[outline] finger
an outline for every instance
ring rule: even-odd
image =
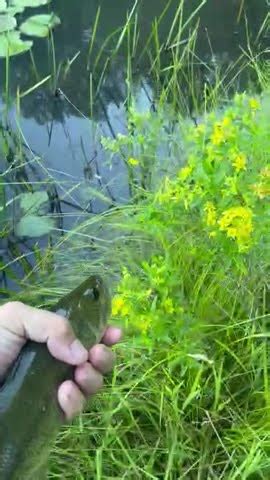
[[[103,376],[99,371],[95,370],[93,366],[89,363],[85,363],[85,364],[78,366],[75,371],[75,380],[78,385],[82,391],[86,396],[94,395],[102,388],[103,384]]]
[[[102,344],[103,343],[108,346],[112,346],[116,344],[121,340],[122,336],[122,330],[119,328],[111,326],[109,326],[106,330],[102,340]]]
[[[75,336],[73,331],[68,321],[60,315],[44,310],[37,309],[26,305],[20,302],[10,302],[0,307],[0,326],[12,334],[23,339],[30,339],[37,342],[46,343],[51,354],[56,358],[65,362],[75,365],[86,362],[88,357],[87,351]]]
[[[86,402],[86,400],[79,388],[75,383],[69,380],[61,384],[58,390],[58,401],[61,408],[64,412],[67,420],[70,420],[77,415],[82,412]]]
[[[96,345],[90,350],[89,355],[89,360],[95,369],[102,373],[103,374],[110,372],[113,368],[115,361],[115,354],[107,347],[105,345],[99,344],[100,345]]]

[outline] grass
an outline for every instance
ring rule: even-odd
[[[127,102],[127,134],[101,139],[108,156],[120,156],[127,171],[133,201],[125,207],[116,206],[101,216],[83,215],[84,221],[49,246],[42,255],[37,244],[34,252],[36,265],[27,264],[17,297],[42,306],[63,293],[60,283],[64,273],[67,289],[94,270],[99,270],[109,279],[114,295],[112,320],[126,328],[125,340],[117,349],[118,363],[102,394],[93,399],[85,413],[61,431],[50,459],[50,479],[197,479],[268,479],[270,474],[269,451],[269,261],[269,145],[267,69],[249,47],[238,62],[224,71],[214,71],[215,82],[206,89],[196,89],[196,28],[184,43],[188,22],[183,21],[184,2],[181,2],[167,41],[163,46],[159,39],[159,19],[154,23],[146,50],[151,62],[151,73],[155,81],[161,78],[152,113],[138,111],[134,98],[133,59],[137,44],[138,26],[135,8],[115,41],[114,58],[128,39],[127,66],[128,89]],[[265,92],[261,97],[255,94],[230,96],[232,86],[244,68],[254,76]],[[200,115],[199,126],[182,115],[188,111]],[[72,194],[72,185],[61,185],[63,195]],[[167,48],[172,52],[169,64],[162,55]],[[188,105],[182,86],[187,85],[190,100]],[[99,10],[94,25],[94,36],[98,30]],[[62,72],[54,63],[54,77]],[[92,54],[94,41],[92,37],[88,52]],[[110,60],[101,70],[103,78]],[[31,92],[41,84],[37,84],[24,92]],[[22,154],[22,139],[21,135],[18,150]],[[103,57],[100,52],[95,69]],[[40,158],[34,161],[42,169]],[[99,93],[100,81],[94,94]],[[23,253],[20,260],[28,260]]]
[[[114,320],[126,327],[127,337],[124,344],[118,347],[119,363],[103,394],[96,399],[85,414],[72,425],[63,430],[51,458],[51,478],[61,478],[65,469],[65,478],[239,479],[269,478],[269,353],[268,349],[269,303],[269,207],[266,200],[269,194],[269,158],[268,93],[260,97],[237,95],[222,111],[206,114],[201,127],[183,125],[182,132],[185,136],[185,149],[180,141],[175,148],[186,152],[186,165],[165,178],[159,186],[145,193],[143,199],[129,207],[114,210],[95,220],[87,221],[63,241],[72,248],[87,248],[87,240],[99,233],[101,238],[97,246],[109,279],[114,271],[122,276],[113,301]],[[140,165],[158,143],[161,135],[154,135],[151,129],[153,112],[150,116],[132,112],[136,138],[144,132],[148,139],[133,168],[140,169]],[[247,228],[248,222],[240,216],[224,229],[221,221],[225,212],[239,205],[242,213],[252,210],[252,229]],[[114,152],[125,144],[122,136],[119,140],[107,140],[106,147]],[[215,216],[211,210],[204,209],[210,201],[214,205]],[[237,163],[234,156],[236,151],[239,158],[248,163]],[[126,138],[128,149],[137,147]]]
[[[262,408],[254,412],[253,422],[250,421],[250,407],[244,399],[245,389],[231,397],[225,395],[231,381],[236,381],[240,391],[241,381],[237,383],[239,374],[243,384],[255,386],[255,379],[258,375],[254,352],[251,359],[247,350],[249,361],[245,366],[237,367],[238,358],[233,360],[231,370],[223,366],[223,359],[231,355],[220,347],[220,364],[210,365],[196,365],[191,359],[189,366],[180,344],[174,347],[171,352],[159,350],[149,355],[136,347],[135,356],[129,344],[125,350],[124,365],[120,365],[112,383],[112,390],[108,388],[101,398],[100,403],[89,413],[84,415],[79,422],[63,432],[54,453],[52,470],[63,475],[63,463],[70,457],[70,467],[64,469],[66,478],[166,478],[253,478],[248,475],[254,474],[256,478],[267,478],[269,466],[267,455],[268,423],[264,424],[265,414]],[[240,394],[243,401],[239,402]]]

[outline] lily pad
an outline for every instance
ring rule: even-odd
[[[27,215],[23,217],[18,223],[15,228],[15,234],[19,237],[26,237],[35,238],[43,236],[49,234],[55,226],[53,219],[45,216]]]
[[[21,13],[25,10],[24,9],[23,7],[16,6],[18,7],[8,7],[6,11],[9,15],[13,16],[19,13]]]
[[[6,11],[7,7],[7,5],[6,0],[0,0],[0,12],[2,12]]]
[[[8,4],[11,6],[26,8],[27,7],[37,7],[48,4],[52,0],[10,0],[12,1]]]
[[[39,192],[29,193],[22,193],[20,196],[20,205],[22,210],[27,213],[37,213],[42,205],[44,205],[47,201],[48,203],[48,195],[46,191],[37,191]]]
[[[0,33],[1,33],[15,29],[17,25],[16,19],[12,16],[7,14],[0,14]]]
[[[0,57],[6,57],[7,55],[12,56],[17,55],[23,53],[27,51],[32,47],[33,43],[32,41],[26,41],[22,40],[20,36],[20,32],[16,31],[10,31],[12,32],[1,33],[0,36]]]
[[[54,14],[48,15],[50,14],[41,14],[39,15],[35,15],[30,17],[26,21],[21,24],[20,29],[23,34],[32,36],[41,37],[47,37],[51,29],[52,29],[61,23],[59,17]]]

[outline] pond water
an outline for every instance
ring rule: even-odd
[[[28,53],[12,59],[10,66],[10,92],[14,99],[17,86],[23,92],[56,70],[52,78],[21,100],[21,110],[20,127],[25,139],[25,151],[28,159],[38,155],[34,170],[28,168],[27,173],[31,182],[38,185],[44,181],[55,182],[54,188],[59,197],[61,210],[64,214],[63,230],[67,230],[86,212],[99,212],[108,208],[108,203],[94,196],[91,189],[98,188],[113,201],[125,202],[129,194],[125,170],[120,160],[116,158],[111,165],[106,162],[106,156],[100,142],[100,134],[112,136],[119,132],[125,133],[125,108],[126,84],[125,80],[126,48],[123,44],[100,85],[99,94],[91,104],[90,85],[96,86],[100,81],[104,65],[112,53],[129,11],[137,21],[139,36],[134,62],[138,86],[138,100],[142,107],[148,109],[156,95],[148,75],[149,67],[148,57],[140,55],[149,37],[154,19],[159,17],[167,6],[167,11],[159,25],[159,37],[161,43],[167,40],[180,0],[142,0],[138,2],[134,0],[81,0],[76,2],[71,0],[54,0],[50,8],[61,17],[61,24],[54,33],[55,65],[51,45],[44,39],[34,41],[33,56],[35,68]],[[266,0],[207,0],[188,28],[192,29],[200,17],[196,50],[197,58],[209,65],[216,63],[222,65],[233,63],[247,46],[247,24],[249,32],[249,39],[253,47],[259,30],[269,10]],[[189,16],[200,5],[198,0],[189,0],[185,2],[185,18]],[[87,56],[93,33],[96,16],[100,8],[100,15],[90,60]],[[105,41],[111,34],[111,39],[105,46],[103,54],[93,73],[93,65]],[[15,107],[9,110],[9,124],[15,129]],[[2,61],[0,75],[1,88],[5,88],[4,62]],[[256,48],[260,49],[269,41],[265,34]],[[55,88],[61,88],[62,95],[55,97]],[[66,68],[68,59],[74,60],[70,68]]]

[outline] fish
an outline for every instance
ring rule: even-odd
[[[28,340],[15,362],[8,372],[0,388],[0,480],[39,480],[47,478],[47,468],[49,455],[61,427],[65,422],[65,417],[58,403],[57,396],[57,390],[63,381],[74,378],[74,367],[55,359],[48,350],[46,345]],[[62,298],[53,306],[47,309],[68,319],[76,335],[87,349],[101,341],[111,312],[111,296],[107,285],[99,275],[92,275],[76,288]]]

